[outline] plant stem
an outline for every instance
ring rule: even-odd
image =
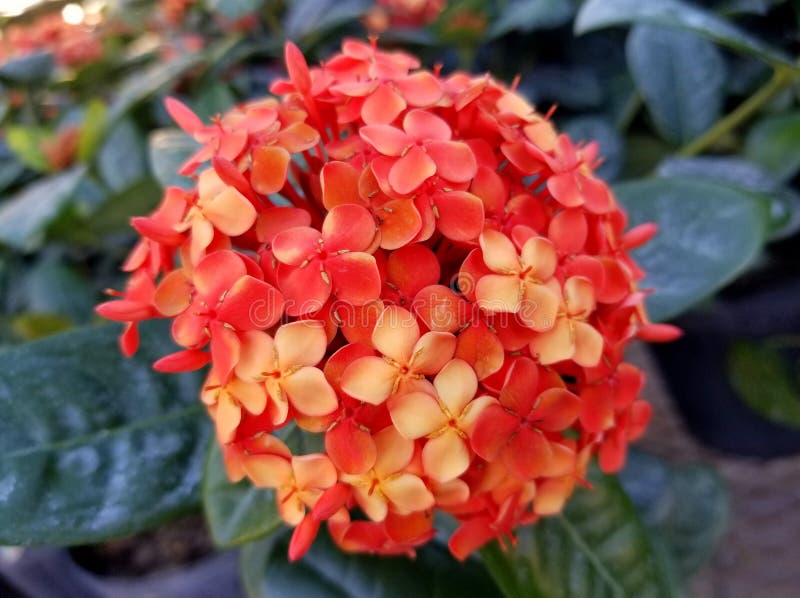
[[[791,69],[783,66],[776,66],[773,76],[751,96],[730,113],[720,120],[704,133],[697,138],[680,149],[677,154],[684,156],[694,156],[714,145],[721,137],[734,130],[750,118],[765,104],[796,81],[800,75]]]

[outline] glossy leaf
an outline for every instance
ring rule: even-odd
[[[519,31],[528,32],[541,29],[548,29],[558,27],[568,22],[574,14],[575,6],[573,0],[514,0],[504,4],[499,16],[492,24],[488,32],[489,38],[499,37],[511,31]]]
[[[737,157],[721,156],[699,156],[690,158],[672,157],[659,164],[656,173],[665,178],[676,176],[702,179],[726,183],[764,196],[770,203],[770,240],[782,239],[792,235],[800,228],[800,195],[784,185],[772,175],[757,164]]]
[[[228,547],[254,541],[279,530],[283,525],[276,508],[274,491],[256,488],[247,478],[233,485],[228,479],[222,459],[222,454],[216,441],[212,440],[208,452],[203,477],[203,501],[206,518],[214,543],[221,547]]]
[[[63,545],[95,542],[148,528],[199,505],[202,462],[209,434],[207,419],[197,401],[197,376],[163,376],[152,371],[150,362],[167,351],[165,326],[148,326],[143,329],[141,352],[131,360],[120,357],[116,345],[119,326],[111,325],[77,330],[0,352],[0,407],[5,415],[0,420],[0,544],[39,544]]]
[[[161,195],[159,184],[153,179],[148,177],[139,181],[118,193],[112,194],[92,212],[84,228],[97,236],[130,229],[130,217],[148,213],[157,206]]]
[[[725,94],[726,65],[722,54],[714,44],[692,32],[643,24],[634,27],[629,34],[626,47],[629,70],[657,128],[664,138],[676,145],[687,143],[707,130],[719,117],[722,111]]]
[[[653,288],[656,292],[647,299],[650,316],[657,321],[672,318],[709,296],[739,275],[754,259],[762,247],[769,228],[769,205],[761,196],[723,184],[683,178],[660,179],[656,178],[622,183],[615,187],[615,192],[628,211],[632,225],[654,221],[659,227],[659,232],[653,240],[634,253],[634,258],[648,273],[640,288]]]
[[[733,344],[728,351],[728,373],[731,384],[739,396],[750,408],[770,421],[786,426],[800,428],[800,380],[797,375],[796,365],[788,355],[765,342],[749,342],[741,341]]]
[[[129,119],[123,119],[114,125],[100,150],[98,157],[98,169],[103,180],[112,190],[120,192],[146,177],[148,173],[146,150],[143,136],[133,121]]]
[[[639,451],[631,451],[626,467],[620,474],[620,481],[640,514],[645,525],[667,549],[682,576],[688,578],[710,559],[722,538],[729,520],[729,503],[726,489],[719,475],[709,467],[695,464],[671,465],[659,458]]]
[[[682,590],[671,580],[671,564],[662,560],[629,498],[616,478],[595,473],[591,478],[593,489],[578,489],[563,514],[520,529],[518,546],[505,554],[495,542],[482,551],[484,560],[496,579],[501,580],[504,594],[510,598],[550,598],[596,596],[642,596],[665,597],[680,595]]]
[[[96,299],[86,279],[78,273],[76,269],[56,259],[41,259],[27,270],[23,285],[23,292],[26,311],[64,315],[72,323],[84,323],[90,316]]]
[[[795,111],[766,117],[755,124],[750,130],[747,136],[744,153],[746,157],[762,166],[780,180],[785,181],[794,176],[800,169],[800,112]]]
[[[297,40],[309,35],[321,34],[335,27],[360,18],[372,4],[364,0],[296,0],[289,5],[284,22],[284,28],[287,38]]]
[[[115,122],[131,108],[141,101],[153,95],[177,81],[184,74],[202,62],[206,56],[203,52],[186,52],[178,55],[178,57],[164,62],[158,62],[145,68],[137,69],[121,86],[109,109],[109,122]]]
[[[643,23],[688,30],[694,32],[736,51],[753,55],[769,63],[782,65],[795,69],[793,62],[783,51],[775,48],[721,17],[700,7],[681,0],[589,0],[583,4],[575,20],[575,33],[581,34],[600,29],[615,26]]]
[[[189,188],[195,183],[191,179],[177,174],[179,168],[198,148],[197,143],[182,131],[175,129],[161,129],[152,132],[149,137],[148,154],[151,170],[163,187],[174,186]]]
[[[85,173],[84,167],[74,167],[58,174],[49,176],[32,183],[8,199],[0,205],[0,242],[18,250],[27,251],[35,249],[41,244],[46,226],[57,216],[59,212],[70,199]]]
[[[376,596],[388,598],[457,596],[461,598],[496,596],[498,591],[485,569],[476,558],[461,564],[451,556],[445,547],[436,541],[418,550],[415,561],[404,557],[383,557],[346,554],[334,545],[323,528],[309,552],[298,562],[291,564],[287,560],[288,536],[282,535],[245,546],[241,553],[241,569],[245,593],[250,598],[294,595],[298,596],[368,598]]]

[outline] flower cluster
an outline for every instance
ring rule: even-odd
[[[200,396],[213,420],[231,480],[250,479],[255,486],[274,489],[280,516],[295,529],[289,556],[300,558],[324,521],[343,550],[387,554],[410,553],[433,536],[433,512],[445,511],[461,523],[449,541],[452,553],[461,559],[495,537],[512,537],[513,528],[559,512],[596,454],[605,472],[622,467],[628,443],[643,433],[651,410],[638,396],[645,380],[641,371],[624,361],[624,348],[631,339],[670,340],[677,330],[648,322],[637,282],[643,275],[628,253],[656,233],[652,224],[626,230],[626,217],[607,185],[595,176],[598,146],[575,144],[521,96],[490,77],[423,71],[414,57],[350,39],[324,65],[310,69],[294,44],[285,47],[289,78],[272,84],[273,98],[246,103],[206,124],[177,100],[167,100],[171,116],[200,146],[180,170],[196,179],[194,190],[169,189],[155,212],[131,222],[142,237],[123,266],[131,275],[125,291],[97,308],[102,316],[125,323],[120,346],[127,356],[136,350],[138,321],[171,317],[173,339],[182,349],[157,361],[156,369],[169,373],[211,366]],[[324,439],[324,450],[305,455],[290,446],[288,430]]]
[[[77,67],[98,60],[103,54],[102,40],[93,29],[83,24],[67,24],[59,14],[45,14],[29,24],[18,24],[10,25],[0,38],[0,61],[5,61],[39,51],[47,50],[52,52],[57,63],[69,67]]]

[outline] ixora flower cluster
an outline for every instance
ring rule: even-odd
[[[598,162],[596,144],[576,145],[515,92],[488,76],[450,75],[420,69],[416,58],[357,41],[344,41],[341,53],[311,70],[295,45],[285,47],[289,78],[271,86],[277,97],[246,103],[206,125],[176,99],[166,102],[172,116],[201,146],[181,170],[197,179],[194,190],[168,189],[154,213],[131,221],[142,237],[123,267],[131,275],[125,291],[96,309],[101,315],[126,324],[119,344],[127,356],[137,350],[137,323],[150,318],[172,318],[172,339],[183,348],[157,361],[156,370],[179,373],[212,364],[200,396],[215,424],[230,480],[250,479],[255,486],[275,489],[279,514],[294,530],[289,557],[302,557],[323,522],[344,551],[408,555],[433,536],[433,512],[445,511],[461,523],[449,541],[452,554],[461,559],[495,537],[513,538],[513,528],[559,512],[597,453],[602,470],[613,471],[622,466],[628,443],[644,432],[651,408],[638,397],[645,377],[622,357],[630,339],[668,340],[677,333],[672,327],[648,323],[637,281],[644,275],[627,253],[656,233],[652,224],[626,230],[626,217],[608,187],[592,173]],[[324,452],[294,455],[285,441],[287,429],[324,437]]]

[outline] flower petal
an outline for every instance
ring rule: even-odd
[[[379,226],[381,238],[381,248],[391,250],[404,247],[414,239],[420,231],[422,226],[422,219],[413,201],[409,199],[395,199],[387,202],[376,208],[374,212],[379,221]]]
[[[373,468],[377,474],[382,477],[388,476],[402,470],[408,466],[412,459],[414,454],[414,442],[405,438],[392,426],[388,426],[377,433],[374,437],[378,456]]]
[[[415,372],[430,375],[437,374],[453,357],[457,343],[455,336],[450,333],[432,331],[422,335],[413,348],[412,358],[407,365]]]
[[[229,236],[238,236],[244,233],[252,227],[256,218],[256,211],[252,204],[239,191],[232,187],[227,187],[211,199],[202,203],[202,211],[204,216],[213,224],[216,229]]]
[[[511,240],[504,234],[494,230],[488,229],[480,237],[479,241],[481,248],[483,261],[489,269],[496,273],[502,274],[520,271],[521,267],[518,254]]]
[[[406,473],[381,481],[381,490],[399,514],[406,514],[425,510],[434,506],[435,500],[432,494],[423,481],[418,476]]]
[[[335,468],[328,457],[322,454],[316,453],[302,456],[296,456],[292,458],[291,462],[297,487],[301,489],[313,488],[318,489],[325,489],[334,485],[337,481],[337,473]]]
[[[437,228],[446,238],[460,242],[475,241],[484,229],[484,211],[483,204],[478,197],[465,191],[452,191],[450,192],[437,194],[434,201],[437,211]]]
[[[275,363],[274,342],[270,335],[261,331],[250,331],[241,335],[241,345],[240,358],[236,366],[236,375],[244,380],[258,380],[265,372],[272,372],[277,370],[277,364]]]
[[[320,232],[310,227],[294,227],[279,233],[273,238],[272,248],[275,258],[282,263],[293,266],[299,266],[319,252],[322,237]]]
[[[291,316],[300,316],[320,311],[331,295],[330,277],[323,274],[318,260],[314,260],[305,267],[300,268],[290,266],[280,265],[277,273],[278,285],[283,294],[286,301],[286,313]]]
[[[380,84],[377,89],[366,98],[361,109],[361,115],[364,122],[368,125],[385,124],[389,124],[397,118],[407,106],[406,102],[403,97],[386,84]]]
[[[519,311],[522,299],[523,289],[523,284],[519,277],[514,275],[491,274],[482,277],[478,280],[475,292],[477,303],[480,308],[491,313],[515,313]]]
[[[420,337],[420,330],[415,316],[407,310],[399,306],[391,305],[386,307],[379,317],[372,335],[372,345],[384,355],[401,364],[407,364],[411,357],[415,346]]]
[[[368,431],[359,426],[353,418],[346,418],[328,430],[325,436],[325,450],[337,468],[348,474],[363,474],[373,467],[377,456],[377,449],[372,436]]]
[[[536,391],[539,379],[539,369],[530,358],[520,358],[515,361],[507,372],[505,382],[499,397],[500,403],[506,408],[523,417],[528,415],[536,399]]]
[[[375,405],[381,404],[392,394],[398,374],[397,369],[386,362],[383,358],[374,356],[367,356],[358,359],[347,367],[342,375],[341,384],[342,390],[348,395],[358,400]]]
[[[553,276],[558,263],[558,261],[555,249],[551,241],[543,237],[532,237],[526,241],[521,250],[520,261],[525,268],[531,268],[533,273],[537,280],[544,282]]]
[[[233,251],[218,251],[208,255],[196,266],[192,275],[192,280],[199,295],[203,297],[208,304],[216,305],[221,295],[231,287],[237,280],[246,275],[246,266],[240,257]]]
[[[256,487],[265,488],[277,488],[287,483],[292,478],[292,468],[289,460],[285,457],[272,454],[257,454],[248,456],[243,462],[243,466],[246,473]]]
[[[330,254],[342,250],[359,252],[367,250],[372,244],[376,234],[376,224],[370,212],[362,206],[351,203],[334,206],[326,217],[322,227],[322,236],[325,251]]]
[[[521,479],[526,480],[538,477],[548,466],[552,457],[552,452],[549,441],[539,432],[521,426],[516,434],[512,437],[507,447],[503,453],[503,459],[511,474]]]
[[[281,379],[281,387],[285,392],[291,405],[304,415],[315,416],[326,415],[335,411],[338,406],[338,400],[335,392],[325,378],[323,373],[320,369],[313,367],[303,367],[292,374]]]
[[[368,253],[360,252],[349,252],[328,258],[325,263],[325,269],[331,281],[333,294],[340,300],[358,306],[362,306],[379,298],[381,287],[380,274],[374,257]]]
[[[419,71],[410,75],[395,80],[394,83],[407,102],[413,106],[422,107],[430,106],[436,103],[442,98],[444,91],[442,83],[431,73],[424,71]]]
[[[581,407],[580,398],[563,388],[551,388],[542,392],[537,399],[535,406],[528,419],[536,422],[537,427],[545,431],[559,432],[570,426],[577,418],[580,413]]]
[[[435,397],[423,392],[412,392],[390,398],[387,404],[392,421],[395,427],[401,435],[410,440],[414,440],[430,434],[447,425],[448,418],[440,407]]]
[[[604,341],[602,335],[592,326],[583,322],[574,322],[575,348],[572,358],[577,364],[583,367],[593,367],[599,364],[602,354]]]
[[[596,307],[594,292],[594,288],[590,280],[586,278],[578,276],[573,276],[566,280],[564,284],[564,296],[568,314],[572,316],[586,317],[592,313]]]
[[[526,283],[519,311],[519,322],[530,329],[537,331],[545,331],[551,329],[556,323],[558,311],[561,305],[561,300],[558,294],[546,285]]]
[[[437,172],[436,164],[428,154],[418,146],[414,145],[401,157],[393,164],[389,172],[388,179],[391,188],[397,193],[404,195],[408,194],[417,189],[420,185]]]
[[[425,150],[435,163],[438,175],[446,180],[457,183],[464,183],[470,181],[475,175],[477,171],[477,162],[475,156],[470,147],[467,143],[452,141],[430,141],[425,144]]]
[[[478,386],[477,376],[471,366],[466,362],[460,359],[453,359],[443,367],[434,380],[434,384],[440,399],[448,409],[453,417],[459,417],[464,408],[475,396]]]
[[[286,182],[291,157],[288,151],[282,147],[276,146],[260,146],[252,149],[251,186],[258,193],[265,195],[277,193],[283,188]]]
[[[400,156],[408,147],[414,143],[413,138],[398,128],[387,125],[368,125],[360,128],[359,133],[360,137],[382,154],[388,156]]]
[[[477,419],[471,438],[471,445],[474,451],[482,458],[490,462],[495,461],[506,446],[514,433],[520,426],[520,419],[507,411],[498,402],[487,406]]]
[[[320,173],[320,179],[322,194],[322,199],[324,207],[329,210],[336,206],[344,204],[363,204],[359,191],[360,174],[358,170],[346,162],[333,161],[325,164]]]
[[[419,141],[438,140],[443,141],[447,141],[451,139],[452,133],[449,125],[443,119],[428,111],[415,109],[408,112],[405,116],[403,122],[403,127],[406,133]]]
[[[469,467],[471,459],[470,450],[465,442],[452,427],[440,435],[427,441],[422,452],[422,463],[426,475],[439,482],[447,482],[456,478],[465,472]]]
[[[565,318],[558,318],[555,325],[552,329],[537,334],[531,341],[529,346],[531,354],[537,357],[540,363],[544,365],[548,365],[571,358],[574,354],[575,348],[570,322]]]
[[[323,359],[327,346],[327,338],[323,323],[316,320],[301,320],[282,325],[276,330],[274,338],[274,347],[277,352],[279,368],[283,371],[296,366],[315,366]]]
[[[250,276],[243,276],[232,286],[217,309],[217,319],[231,325],[239,331],[270,328],[279,320],[283,313],[284,298],[281,293],[270,284]]]
[[[275,236],[284,231],[297,227],[309,227],[311,220],[310,214],[306,210],[287,206],[280,206],[266,209],[258,215],[256,223],[256,235],[260,243],[272,244]]]

